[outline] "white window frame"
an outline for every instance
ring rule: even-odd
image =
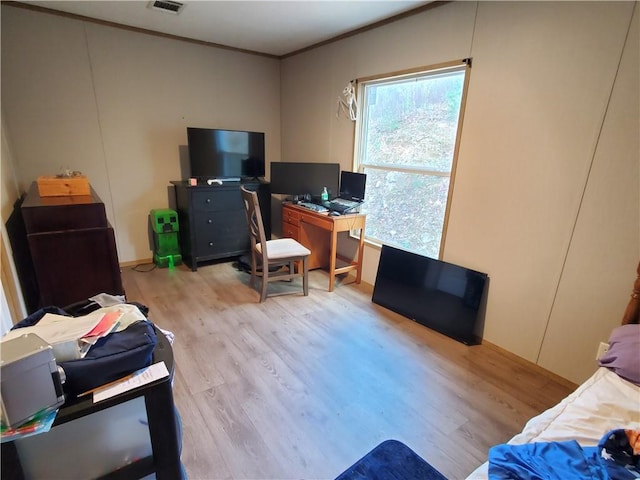
[[[368,77],[357,79],[357,86],[358,118],[355,123],[353,170],[362,174],[365,166],[371,169],[376,169],[420,174],[432,176],[445,176],[450,178],[445,209],[438,259],[442,259],[445,245],[452,196],[454,188],[456,170],[463,122],[471,68],[471,57],[446,63]],[[456,71],[465,71],[455,142],[450,172],[443,172],[419,168],[370,165],[361,162],[361,152],[362,140],[366,126],[362,116],[365,112],[364,97],[364,90],[366,86],[414,78],[418,78]],[[383,241],[367,235],[365,230],[365,243],[381,248]]]

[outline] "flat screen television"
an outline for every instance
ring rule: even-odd
[[[287,195],[301,195],[308,194],[319,199],[324,187],[327,188],[330,198],[337,196],[338,192],[340,176],[340,164],[336,163],[289,162],[272,162],[270,174],[270,187],[271,193]]]
[[[381,252],[373,294],[372,301],[395,312],[468,345],[479,343],[474,333],[485,291],[488,278],[487,274],[389,246],[383,245]]]
[[[199,179],[236,179],[265,177],[265,136],[263,132],[255,132],[187,127],[187,134],[189,154],[190,176]]]

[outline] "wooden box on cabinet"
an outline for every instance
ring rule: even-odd
[[[88,298],[99,293],[118,295],[124,294],[121,278],[114,233],[107,220],[104,204],[92,188],[91,195],[39,197],[37,183],[33,182],[21,208],[39,292],[40,306],[54,305],[62,307]]]
[[[85,176],[67,177],[41,176],[37,178],[38,192],[41,197],[60,196],[73,196],[82,195],[86,196],[91,195],[90,186],[88,180]]]
[[[197,270],[198,263],[225,258],[239,256],[249,252],[250,243],[244,207],[240,191],[240,182],[234,182],[210,185],[192,186],[183,181],[172,181],[176,194],[176,204],[179,220],[179,228],[180,246],[183,260],[193,271]],[[256,190],[258,194],[267,238],[270,238],[270,194],[269,183],[243,183],[247,188]]]

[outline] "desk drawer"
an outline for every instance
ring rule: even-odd
[[[288,221],[283,221],[282,226],[282,236],[288,238],[292,238],[299,241],[300,235],[300,229],[299,224],[295,224],[287,222]]]
[[[334,230],[334,219],[325,214],[321,214],[301,212],[299,222],[313,225],[330,232]]]
[[[285,207],[282,213],[283,217],[283,221],[293,225],[299,225],[301,216],[302,216],[301,212]]]

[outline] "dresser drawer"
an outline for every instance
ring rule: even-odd
[[[239,188],[232,188],[219,187],[219,189],[194,190],[192,198],[193,202],[192,206],[195,211],[200,212],[225,211],[236,210],[244,211]]]
[[[226,252],[232,252],[245,251],[250,248],[250,242],[246,220],[243,216],[244,212],[239,212],[225,212],[197,213],[195,219],[197,232],[196,237],[196,247],[197,257],[207,257]]]

